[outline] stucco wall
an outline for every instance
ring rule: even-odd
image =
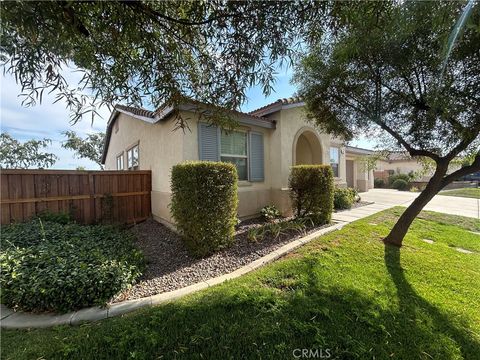
[[[404,160],[402,161],[398,160],[390,162],[389,161],[379,160],[376,165],[376,170],[382,171],[383,170],[393,170],[397,173],[398,172],[407,174],[411,171],[415,172],[423,170],[422,164],[418,162],[414,159],[410,159],[408,160]]]
[[[152,213],[155,219],[168,224],[172,222],[169,209],[170,197],[170,176],[172,166],[186,160],[198,160],[199,156],[198,135],[198,115],[190,112],[182,112],[181,116],[186,120],[189,128],[184,131],[180,130],[174,131],[175,119],[152,124],[122,114],[117,118],[118,126],[117,133],[113,128],[106,160],[106,169],[116,169],[116,156],[124,150],[124,163],[127,164],[126,149],[135,143],[139,141],[139,165],[141,170],[152,170]],[[269,115],[269,118],[277,121],[277,129],[267,129],[255,126],[242,126],[241,129],[262,132],[264,136],[264,167],[265,180],[261,182],[253,182],[241,181],[239,185],[239,217],[247,217],[257,214],[264,205],[275,204],[285,216],[291,213],[288,189],[288,179],[291,167],[294,163],[295,157],[296,142],[302,132],[307,131],[313,132],[321,145],[321,154],[316,156],[319,163],[330,164],[329,150],[331,145],[340,147],[339,177],[335,180],[338,186],[346,186],[345,149],[341,140],[333,139],[327,134],[320,133],[315,127],[306,120],[301,107],[294,107]]]
[[[295,155],[297,141],[301,134],[306,131],[314,133],[318,139],[321,147],[321,162],[324,164],[330,164],[330,146],[334,146],[339,147],[340,151],[339,176],[335,180],[338,185],[346,185],[345,147],[343,143],[340,139],[336,139],[327,134],[321,132],[310,122],[306,118],[303,107],[298,107],[284,108],[280,113],[280,118],[277,124],[278,135],[280,138],[279,145],[280,151],[275,151],[272,159],[273,163],[277,161],[281,164],[278,181],[274,184],[273,188],[286,188],[288,185],[288,178],[291,166],[295,164],[296,153]]]

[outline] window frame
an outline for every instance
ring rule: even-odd
[[[126,169],[130,171],[139,170],[140,164],[140,156],[139,145],[139,141],[127,148],[127,150],[125,151],[127,155],[127,158]],[[129,166],[130,153],[131,153],[133,158],[133,150],[136,146],[137,148],[137,162],[135,166],[134,167],[132,162],[132,167]]]
[[[249,141],[249,131],[247,130],[238,129],[229,131],[225,131],[222,129],[220,129],[219,144],[219,157],[220,161],[224,161],[222,159],[223,157],[236,158],[245,159],[246,163],[246,179],[239,179],[239,181],[247,182],[250,181],[250,171],[249,167],[250,163],[249,154],[250,156]],[[246,155],[241,155],[222,153],[222,132],[227,135],[231,134],[236,132],[244,134],[245,138],[245,149]],[[228,162],[227,160],[223,162]]]
[[[335,178],[339,178],[340,176],[340,159],[341,155],[340,147],[338,146],[330,146],[329,153],[329,162],[334,174],[333,174]],[[337,151],[337,162],[332,162],[332,149],[336,149]],[[337,174],[335,174],[335,169],[332,165],[332,164],[336,164],[337,166],[336,165]]]
[[[116,158],[116,170],[125,170],[125,166],[124,151],[123,151],[117,155]],[[118,167],[119,163],[119,159],[121,159],[121,161],[122,167],[120,168]]]

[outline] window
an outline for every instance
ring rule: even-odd
[[[340,153],[339,148],[335,147],[331,147],[330,150],[330,163],[333,170],[333,173],[335,177],[339,177],[339,163]]]
[[[226,133],[222,131],[221,136],[221,148],[220,155],[221,161],[233,163],[236,166],[239,180],[248,180],[248,166],[247,161],[248,157],[247,150],[247,133],[239,131],[234,131]]]
[[[117,166],[117,170],[123,170],[124,168],[124,156],[123,151],[121,154],[117,156],[116,161]]]
[[[127,166],[128,170],[138,170],[139,166],[139,145],[137,144],[127,150]]]

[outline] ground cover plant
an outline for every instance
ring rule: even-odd
[[[292,359],[294,349],[329,349],[333,359],[475,359],[480,352],[480,258],[478,244],[479,236],[469,231],[480,231],[480,220],[423,211],[415,221],[405,239],[405,246],[401,249],[383,244],[381,240],[389,231],[404,209],[394,208],[353,223],[315,240],[282,259],[258,271],[177,301],[120,317],[76,327],[67,326],[26,331],[3,330],[1,339],[2,355],[5,359],[55,358],[85,359],[142,358],[210,359],[215,358],[256,359],[260,358]],[[458,253],[453,246],[460,246],[475,252],[471,254]],[[425,237],[434,240],[433,244],[425,243]]]
[[[37,218],[28,222],[2,226],[2,248],[0,254],[0,282],[2,290],[1,302],[11,308],[29,311],[54,311],[63,312],[93,305],[103,305],[112,297],[132,284],[140,276],[143,269],[143,255],[134,245],[134,237],[131,232],[111,226],[97,225],[87,226],[65,221],[65,216],[46,216],[49,220],[56,219],[61,222],[44,220]]]

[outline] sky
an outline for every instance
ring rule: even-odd
[[[21,92],[21,88],[15,81],[13,76],[7,74],[0,77],[0,127],[2,132],[6,132],[21,142],[26,140],[48,138],[52,140],[52,144],[46,151],[54,153],[59,159],[51,169],[74,169],[78,167],[95,170],[99,169],[98,165],[86,159],[76,158],[73,152],[62,148],[61,144],[65,139],[61,132],[72,130],[83,137],[87,134],[106,130],[106,126],[110,113],[107,108],[101,109],[99,112],[102,118],[96,117],[93,125],[90,118],[84,119],[72,125],[69,121],[69,112],[61,101],[53,105],[54,95],[44,95],[43,102],[32,107],[25,107],[20,104],[22,99],[18,96]],[[263,95],[261,87],[253,87],[247,90],[248,101],[242,107],[242,111],[247,112],[282,98],[292,97],[297,89],[290,82],[293,73],[291,68],[279,71],[274,87],[275,91],[267,97]],[[351,145],[367,148],[372,148],[374,144],[364,138],[359,138],[351,143]],[[69,81],[78,82],[80,75],[70,68],[64,75]]]

